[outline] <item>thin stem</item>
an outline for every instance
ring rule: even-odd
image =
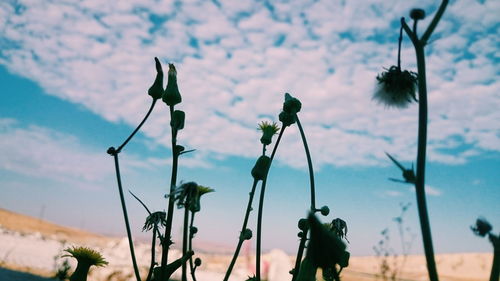
[[[397,64],[399,71],[401,68],[401,50],[402,40],[402,36],[403,26],[400,27],[400,32],[398,42],[398,55]]]
[[[150,281],[151,279],[155,263],[155,255],[156,237],[157,227],[158,226],[154,225],[153,230],[152,240],[151,251],[151,259],[150,268],[147,276],[146,281]]]
[[[137,281],[141,281],[141,280],[136,260],[133,242],[132,236],[130,228],[126,206],[125,200],[124,198],[120,172],[119,165],[118,153],[116,152],[112,154],[114,158],[115,168],[116,173],[119,192],[122,208],[123,213],[125,222],[129,245],[134,271],[136,278]]]
[[[442,0],[441,4],[439,8],[431,22],[427,29],[422,36],[420,40],[420,41],[423,47],[424,46],[428,43],[427,42],[434,30],[441,18],[445,10],[448,3],[448,0]]]
[[[116,153],[120,153],[121,151],[125,146],[133,137],[139,130],[148,118],[152,111],[156,103],[157,99],[153,99],[152,103],[147,113],[143,119],[137,127],[125,141],[120,145],[116,151]]]
[[[302,140],[307,158],[308,166],[310,181],[311,202],[311,206],[310,208],[312,212],[316,212],[315,201],[315,188],[314,175],[311,157],[307,142],[304,131],[301,125],[299,118],[297,114],[295,114],[295,120],[299,129]]]
[[[191,212],[191,216],[189,230],[189,238],[188,251],[191,252],[192,250],[192,242],[194,234],[193,235],[192,231],[194,224],[194,222],[195,212]],[[189,262],[190,270],[193,281],[196,281],[195,270],[195,268],[193,264],[193,257],[192,255],[189,259]]]
[[[307,241],[308,229],[307,229],[303,231],[302,234],[300,241],[294,268],[292,277],[292,281],[295,281],[299,273],[301,263],[306,241]]]
[[[161,275],[161,280],[164,280],[166,277],[166,267],[168,258],[169,248],[171,244],[171,234],[173,218],[175,199],[172,195],[174,191],[176,186],[178,165],[178,159],[179,155],[176,149],[176,138],[177,132],[171,126],[171,136],[172,164],[171,177],[169,195],[167,215],[166,222],[164,238],[164,243],[162,244]],[[171,119],[174,110],[174,106],[169,106]]]
[[[424,47],[433,31],[437,25],[447,5],[448,0],[443,0],[431,23],[420,40],[418,38],[416,32],[416,20],[414,26],[414,31],[411,31],[403,18],[400,20],[403,28],[410,38],[414,46],[416,53],[418,73],[419,103],[418,143],[417,158],[417,165],[415,185],[417,204],[426,259],[430,281],[439,281],[434,256],[431,232],[427,208],[425,193],[425,175],[426,155],[427,133],[428,111],[426,77]]]
[[[187,252],[188,236],[188,231],[189,211],[189,204],[186,203],[184,206],[184,216],[183,231],[182,254],[183,258],[185,256]],[[187,267],[186,262],[182,262],[182,281],[187,281]]]
[[[227,281],[235,264],[240,252],[241,248],[242,245],[245,240],[242,236],[243,232],[246,230],[250,212],[251,212],[252,208],[252,204],[258,180],[254,179],[254,181],[251,190],[249,194],[249,200],[247,206],[243,223],[240,233],[239,240],[237,246],[230,264],[226,272],[225,276],[223,280]]]
[[[264,200],[265,190],[267,182],[267,177],[269,170],[268,171],[262,182],[259,202],[258,213],[257,224],[256,247],[256,277],[257,281],[261,280],[260,272],[261,270],[260,261],[261,263],[261,245],[262,223],[263,208]],[[284,125],[281,129],[270,157],[270,166],[274,157],[280,142],[283,134],[286,127]]]

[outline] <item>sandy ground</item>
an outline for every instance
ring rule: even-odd
[[[110,238],[54,224],[0,209],[0,281],[24,280],[29,281],[47,281],[46,277],[52,276],[57,268],[65,259],[60,257],[66,247],[77,245],[82,245],[91,247],[101,252],[109,263],[107,267],[94,269],[89,277],[88,281],[97,281],[106,280],[115,281],[134,280],[128,245],[126,238]],[[484,253],[461,253],[453,254],[436,255],[436,261],[441,281],[459,281],[488,280],[492,259],[492,254]],[[371,257],[352,257],[348,268],[344,269],[342,276],[342,281],[384,280],[378,276],[380,265],[380,258]],[[287,256],[282,250],[272,250],[264,255],[262,268],[269,281],[289,281],[291,276],[287,273],[293,266],[293,257]],[[223,276],[231,257],[226,255],[201,253],[198,257],[202,258],[203,264],[197,271],[197,279],[201,281],[222,280]],[[398,280],[427,280],[426,273],[425,258],[421,256],[408,256],[403,265],[403,257],[389,260],[389,264],[394,265],[400,269]],[[254,257],[242,255],[239,259],[230,281],[243,281],[251,274],[254,267],[252,263]],[[142,274],[146,275],[150,259],[150,250],[149,245],[142,243],[136,243],[136,253]],[[172,257],[181,255],[178,250],[172,250]],[[73,260],[69,259],[73,269],[76,265]]]

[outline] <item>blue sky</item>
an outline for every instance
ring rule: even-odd
[[[168,61],[176,64],[183,103],[177,107],[187,113],[186,127],[179,135],[180,144],[197,151],[182,158],[179,179],[209,186],[217,191],[203,199],[202,212],[198,218],[199,240],[234,246],[236,241],[252,181],[250,170],[261,149],[257,124],[262,120],[276,121],[286,91],[299,98],[303,105],[300,115],[311,149],[317,180],[318,206],[328,205],[332,212],[325,222],[339,216],[348,222],[351,253],[370,256],[383,228],[390,227],[394,238],[399,237],[392,218],[398,215],[400,202],[413,203],[407,215],[407,224],[417,236],[412,248],[413,253],[422,253],[414,193],[409,186],[388,181],[387,177],[399,177],[400,173],[385,156],[385,150],[409,166],[416,157],[417,105],[401,110],[383,108],[371,99],[377,73],[396,63],[399,19],[417,4],[432,15],[439,1],[213,1],[140,1],[120,1],[111,5],[101,1],[2,1],[0,8],[0,207],[101,233],[125,235],[112,160],[105,152],[108,146],[118,146],[145,114],[151,100],[146,93],[155,76],[153,57],[159,57],[165,68]],[[473,236],[469,227],[479,215],[490,220],[497,232],[500,228],[500,81],[498,31],[500,23],[496,15],[500,8],[499,1],[458,1],[452,1],[426,49],[429,93],[429,129],[427,182],[428,204],[436,253],[490,251],[488,241]],[[297,247],[296,221],[307,213],[309,199],[308,182],[302,145],[296,128],[287,129],[271,171],[266,196],[263,247],[279,247],[291,252]],[[166,209],[165,194],[169,180],[170,166],[168,108],[160,103],[139,135],[126,148],[121,155],[125,188],[130,189],[156,210]],[[129,196],[127,200],[133,226],[138,237],[145,217],[145,211]],[[401,66],[416,71],[414,52],[408,39],[404,39]],[[418,26],[423,31],[429,21],[429,17]],[[180,232],[177,222],[174,232],[177,240]]]

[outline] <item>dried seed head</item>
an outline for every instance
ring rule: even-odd
[[[388,107],[406,108],[412,101],[417,101],[415,93],[418,81],[416,73],[406,70],[402,71],[398,66],[391,66],[388,71],[386,71],[376,77],[378,82],[376,88],[373,99],[380,103],[384,104]]]

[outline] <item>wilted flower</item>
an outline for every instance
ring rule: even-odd
[[[209,193],[215,191],[209,187],[201,186],[194,182],[188,182],[180,185],[174,192],[175,196],[175,200],[178,200],[177,204],[179,208],[183,206],[189,208],[189,210],[193,212],[197,212],[201,210],[200,203],[200,199],[203,194]]]
[[[262,144],[267,145],[268,145],[272,142],[272,138],[279,130],[280,129],[274,121],[271,125],[271,123],[266,121],[264,121],[259,124],[259,128],[258,129],[262,131],[263,134],[260,140]]]
[[[373,98],[379,103],[385,104],[386,106],[391,107],[405,108],[413,101],[417,102],[415,93],[418,81],[416,73],[406,70],[402,71],[398,66],[391,66],[388,71],[386,71],[376,77],[378,82],[376,88]]]
[[[77,267],[75,271],[71,276],[70,281],[86,281],[89,270],[91,266],[97,266],[101,267],[107,265],[108,263],[102,256],[100,253],[92,249],[85,247],[73,247],[64,250],[69,254],[62,256],[65,257],[71,257],[76,258],[78,262]]]
[[[162,67],[158,59],[158,58],[155,57],[155,61],[157,74],[154,82],[150,88],[149,87],[148,93],[154,100],[158,99],[162,97],[164,91],[163,88],[163,74]]]
[[[348,229],[347,230],[347,225],[345,221],[339,218],[335,218],[331,223],[331,231],[337,235],[339,237],[347,240],[346,237]]]
[[[163,94],[162,98],[165,103],[170,106],[176,105],[182,101],[182,98],[179,91],[177,81],[177,72],[175,67],[174,64],[169,64],[168,79],[167,86]]]
[[[478,218],[476,221],[476,222],[475,226],[471,226],[471,229],[474,233],[475,234],[479,236],[484,237],[492,230],[492,226],[491,225],[486,219],[482,218]]]
[[[309,259],[314,267],[328,268],[342,261],[346,247],[339,237],[335,235],[330,231],[317,219],[315,215],[311,213],[308,218],[311,232],[310,241],[308,245],[306,259]]]
[[[153,227],[157,227],[166,226],[166,215],[164,211],[156,211],[158,212],[151,213],[147,218],[142,230],[144,231],[148,231],[152,229]]]

